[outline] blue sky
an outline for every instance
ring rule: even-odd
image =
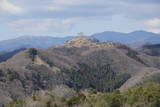
[[[61,37],[66,36],[75,35],[79,32],[83,32],[87,35],[90,35],[94,33],[107,31],[130,32],[136,30],[144,30],[157,33],[160,33],[160,0],[0,0],[0,40],[3,40],[17,37],[30,35],[39,36],[50,36]]]

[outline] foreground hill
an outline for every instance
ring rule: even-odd
[[[115,43],[111,42],[101,43],[94,39],[88,38],[89,37],[80,36],[68,41],[65,45],[61,46],[55,46],[45,50],[39,49],[30,49],[20,52],[10,59],[0,64],[0,104],[3,104],[18,98],[24,98],[33,95],[34,92],[41,90],[50,90],[54,91],[58,87],[62,86],[62,88],[58,88],[58,90],[62,89],[63,90],[70,88],[77,89],[86,89],[90,88],[95,89],[100,92],[110,92],[116,89],[126,90],[131,87],[134,87],[148,81],[160,82],[160,71],[157,66],[160,64],[158,59],[155,59],[151,56],[145,55],[135,51],[124,45],[120,43]]]
[[[98,93],[94,90],[85,90],[78,92],[73,96],[69,97],[62,97],[58,96],[54,93],[47,91],[42,92],[45,93],[38,96],[34,96],[30,98],[22,99],[18,99],[13,101],[8,104],[7,103],[7,107],[50,107],[160,107],[160,84],[150,83],[146,83],[141,86],[135,88],[129,89],[123,92],[117,91],[115,91],[111,93]]]

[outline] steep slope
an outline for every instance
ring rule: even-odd
[[[145,45],[139,50],[142,52],[148,54],[146,55],[155,56],[160,56],[160,44],[149,44],[151,45],[147,44],[149,45]]]
[[[120,43],[115,43],[111,42],[101,43],[94,39],[92,39],[87,37],[81,36],[73,39],[69,41],[63,46],[55,46],[45,50],[37,49],[29,49],[19,53],[7,61],[0,64],[0,96],[4,96],[1,98],[4,100],[0,100],[0,105],[7,101],[14,99],[23,97],[30,96],[36,91],[41,90],[45,90],[49,89],[51,90],[58,86],[62,85],[66,87],[80,89],[92,88],[102,92],[112,91],[121,87],[122,90],[126,89],[129,87],[133,87],[146,81],[152,80],[158,82],[159,82],[160,71],[156,68],[153,67],[144,61],[140,56],[141,54]],[[156,76],[157,80],[152,78]]]

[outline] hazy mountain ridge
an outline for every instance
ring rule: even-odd
[[[147,43],[154,44],[160,43],[160,34],[150,33],[152,32],[140,31],[137,31],[129,33],[111,32],[104,32],[91,35],[90,37],[94,38],[100,41],[101,42],[108,42],[106,41],[118,42],[126,44],[133,44],[130,46],[134,47],[138,47],[142,46],[142,45]],[[69,40],[73,38],[74,37],[70,36],[60,38],[56,37],[52,37],[46,36],[47,37],[39,36],[24,36],[19,38],[2,41],[0,41],[0,51],[11,51],[22,48],[44,48],[46,49],[54,45],[63,45]],[[137,45],[138,44],[140,45]]]
[[[156,36],[160,36],[160,34],[150,33],[152,32],[140,31],[136,31],[128,33],[112,32],[106,32],[98,33],[91,36],[103,42],[109,41],[118,42],[130,44],[136,42],[144,42],[148,43],[146,42],[153,43],[158,43],[156,42],[160,39]],[[152,40],[152,41],[149,40],[153,39]]]
[[[73,37],[67,36],[69,37],[64,37],[60,38],[45,36],[47,37],[39,36],[25,36],[21,37],[18,38],[14,39],[13,39],[2,41],[0,41],[0,51],[13,51],[17,49],[24,48],[49,48],[50,46],[57,45],[64,45],[66,41],[71,39]]]

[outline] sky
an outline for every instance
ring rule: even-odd
[[[4,40],[18,37],[23,36],[49,36],[60,37],[77,35],[77,33],[82,32],[87,35],[89,35],[100,32],[106,31],[127,32],[131,32],[137,30],[144,30],[156,33],[160,33],[160,0],[0,0],[0,40]]]

